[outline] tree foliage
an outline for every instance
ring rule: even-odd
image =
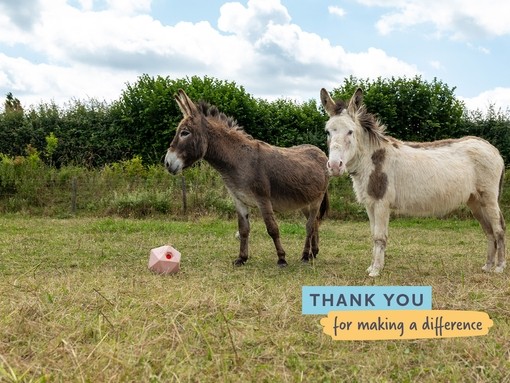
[[[494,105],[490,105],[486,113],[482,113],[480,110],[470,111],[466,111],[466,117],[463,121],[463,129],[466,134],[477,136],[484,138],[490,142],[498,148],[508,167],[510,164],[510,115],[500,110],[496,110]]]
[[[19,100],[9,93],[6,98],[3,111],[0,115],[0,153],[11,156],[24,156],[28,146],[44,154],[43,160],[58,167],[69,164],[96,167],[137,157],[145,164],[160,163],[182,117],[173,95],[182,87],[193,100],[203,100],[218,107],[225,114],[234,118],[253,137],[275,145],[286,147],[303,143],[314,144],[326,151],[324,127],[327,116],[314,100],[299,102],[287,99],[268,100],[256,99],[235,83],[207,77],[197,77],[174,79],[167,77],[143,75],[134,84],[127,84],[119,99],[109,104],[92,99],[86,101],[72,100],[64,107],[44,103],[27,110],[22,109]],[[439,80],[428,82],[419,77],[409,78],[381,78],[371,81],[350,77],[332,91],[333,98],[349,99],[358,86],[364,89],[364,100],[369,111],[377,115],[386,126],[389,134],[406,141],[428,141],[466,135],[476,135],[487,139],[499,148],[507,163],[510,163],[510,115],[491,109],[485,114],[479,111],[467,111],[462,102],[455,97],[454,90]]]
[[[135,84],[128,84],[118,101],[112,107],[120,117],[120,127],[124,134],[124,139],[128,141],[129,152],[135,155],[141,155],[144,160],[152,163],[159,161],[169,144],[182,117],[174,98],[179,88],[183,88],[193,100],[204,100],[215,105],[226,114],[234,116],[242,124],[249,124],[252,111],[255,106],[255,100],[245,91],[243,87],[239,87],[233,82],[222,81],[207,77],[201,78],[195,77],[174,80],[168,77],[153,77],[143,74]]]
[[[285,99],[279,99],[272,102],[264,100],[259,100],[257,111],[257,124],[248,128],[248,129],[253,136],[274,145],[287,147],[289,146],[303,144],[312,144],[326,150],[326,136],[324,131],[324,127],[326,120],[325,116],[319,112],[315,100],[311,100],[305,103],[299,104],[294,101]]]
[[[6,99],[4,104],[4,108],[6,113],[17,112],[22,112],[23,110],[20,100],[14,97],[11,91],[6,95]]]
[[[431,83],[424,80],[418,76],[413,78],[379,78],[373,81],[361,80],[351,77],[345,79],[342,86],[333,90],[333,96],[348,99],[359,86],[364,90],[364,101],[367,106],[368,111],[377,115],[386,126],[388,133],[399,139],[407,141],[431,141],[446,138],[460,137],[463,133],[463,126],[464,104],[455,97],[455,87],[451,88],[435,78]]]

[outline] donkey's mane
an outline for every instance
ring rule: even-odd
[[[386,126],[377,119],[374,114],[368,112],[364,104],[358,111],[357,116],[360,124],[368,133],[371,141],[379,143],[385,141],[389,141],[385,135]]]
[[[383,142],[393,141],[391,137],[385,136],[386,126],[379,121],[374,114],[368,112],[365,105],[363,103],[357,110],[353,111],[344,100],[339,99],[334,101],[333,111],[336,116],[341,115],[344,110],[346,110],[348,114],[353,120],[357,121],[368,135],[371,144],[378,145]]]
[[[386,128],[374,114],[368,112],[364,103],[355,113],[351,113],[348,108],[348,112],[351,116],[353,118],[358,121],[360,126],[368,133],[369,139],[371,144],[380,144],[383,142],[387,142],[391,141],[390,137],[385,135]]]
[[[198,109],[204,116],[216,119],[228,130],[236,131],[241,133],[248,138],[253,138],[249,134],[245,132],[244,128],[239,125],[236,120],[232,117],[227,116],[222,112],[215,106],[208,103],[204,101],[200,101],[197,105]]]

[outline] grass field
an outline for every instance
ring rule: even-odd
[[[48,219],[19,215],[3,215],[0,219],[0,382],[382,382],[510,382],[510,269],[501,275],[483,273],[486,243],[478,224],[472,220],[396,219],[391,222],[386,267],[377,279],[368,278],[365,271],[370,262],[371,248],[368,222],[325,221],[321,228],[321,252],[313,266],[299,262],[304,234],[303,222],[293,218],[280,219],[280,228],[289,266],[284,269],[277,268],[274,249],[260,219],[253,219],[249,262],[242,268],[233,268],[230,263],[237,256],[238,244],[234,237],[237,221],[202,218],[196,220],[93,218]],[[432,285],[434,309],[486,311],[495,322],[487,336],[463,338],[398,341],[363,341],[339,342],[322,333],[319,316],[301,314],[301,289],[305,285]],[[152,275],[147,269],[149,249],[167,243],[171,243],[182,252],[181,271],[173,276]]]

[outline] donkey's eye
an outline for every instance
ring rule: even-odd
[[[349,136],[353,134],[353,130],[349,130],[347,134]]]
[[[180,133],[180,137],[186,137],[191,134],[190,132],[186,130],[182,130]]]

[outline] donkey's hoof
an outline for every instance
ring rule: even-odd
[[[380,275],[380,271],[378,270],[373,269],[373,270],[369,272],[369,276],[372,277],[376,277]]]
[[[243,266],[245,264],[246,260],[241,258],[237,258],[237,259],[233,261],[233,265],[236,266]]]
[[[488,264],[486,264],[482,267],[482,271],[486,272],[490,272],[492,268],[492,265]]]
[[[307,254],[305,254],[307,255],[303,254],[301,260],[304,263],[308,263],[310,259],[310,256]]]
[[[366,271],[368,272],[370,277],[375,277],[379,276],[380,272],[380,269],[371,265]]]
[[[277,262],[278,267],[282,268],[287,266],[288,264],[285,259],[279,259]]]
[[[495,266],[494,272],[497,273],[503,273],[505,266],[497,266],[496,268]]]

